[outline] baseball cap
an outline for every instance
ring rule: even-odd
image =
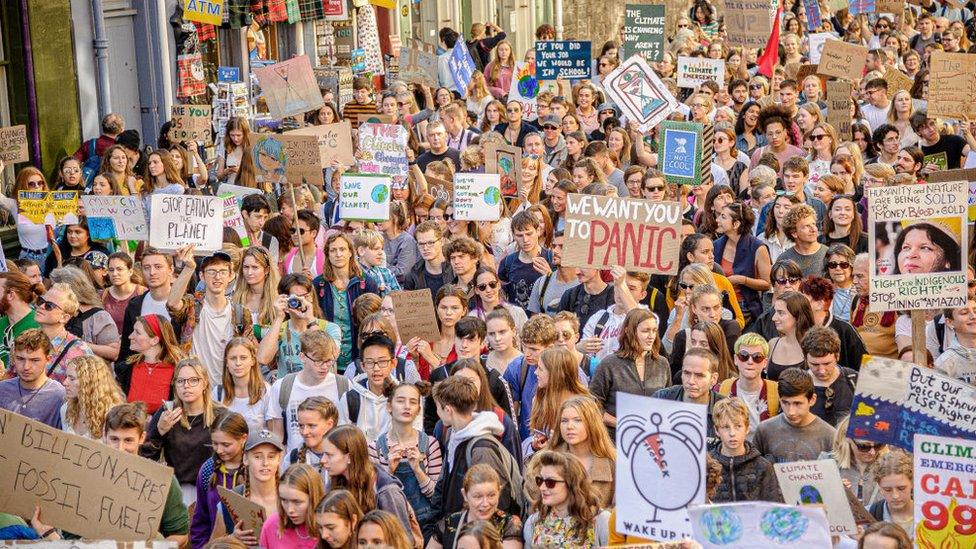
[[[559,117],[555,115],[550,114],[543,117],[540,123],[542,127],[549,125],[556,126],[557,128],[561,125]]]
[[[225,252],[218,250],[211,255],[203,259],[201,263],[201,269],[205,269],[209,264],[216,260],[219,260],[228,263],[232,265],[233,264],[231,256]]]
[[[285,446],[280,437],[268,429],[251,429],[244,448],[245,453],[263,444],[269,444],[275,447],[281,451],[285,451]]]
[[[597,110],[598,112],[611,111],[613,112],[615,116],[619,116],[619,111],[617,107],[612,103],[607,102],[600,105]]]

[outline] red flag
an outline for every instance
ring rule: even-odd
[[[758,58],[757,62],[759,69],[759,73],[764,75],[768,78],[772,77],[774,67],[778,60],[779,50],[778,50],[780,31],[780,22],[783,8],[782,3],[777,10],[771,33],[768,39],[762,55]]]

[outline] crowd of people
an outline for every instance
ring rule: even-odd
[[[522,102],[507,98],[517,57],[502,28],[476,23],[465,38],[448,26],[440,31],[440,88],[394,80],[381,89],[366,76],[354,79],[354,100],[344,105],[324,89],[325,106],[296,123],[329,124],[370,112],[391,115],[409,130],[407,183],[392,191],[389,220],[375,223],[343,219],[337,193],[341,175],[357,168],[336,163],[324,170],[326,188],[296,184],[288,191],[257,176],[249,120],[231,118],[222,149],[210,156],[199,143],[168,143],[149,150],[116,113],[102,120],[102,134],[59,162],[53,181],[34,166],[19,169],[13,191],[0,204],[15,219],[21,252],[0,275],[1,408],[172,467],[175,474],[157,534],[193,547],[346,547],[445,548],[594,547],[642,542],[615,529],[615,485],[617,397],[621,393],[707,405],[708,502],[783,501],[773,463],[835,459],[846,486],[876,520],[853,537],[834,537],[835,547],[910,548],[914,534],[911,456],[902,450],[846,434],[859,369],[865,356],[903,359],[969,382],[976,356],[976,278],[969,249],[966,306],[926,312],[926,347],[913,347],[909,313],[871,311],[866,188],[920,183],[936,170],[959,168],[976,149],[976,121],[936,119],[925,114],[931,53],[973,51],[973,6],[924,0],[894,14],[851,15],[822,5],[823,28],[809,29],[801,1],[785,1],[775,68],[763,75],[756,50],[727,47],[723,14],[708,0],[694,0],[676,22],[662,60],[651,65],[682,103],[669,118],[713,125],[715,132],[711,182],[676,186],[662,177],[654,130],[643,132],[607,99],[601,81],[622,61],[619,41],[599,47],[592,78],[558,82],[535,99],[536,120],[527,120]],[[258,189],[240,202],[249,245],[232,229],[225,229],[221,251],[200,256],[191,245],[166,253],[142,242],[93,240],[83,212],[63,226],[35,222],[18,212],[19,191],[58,189],[108,195],[213,194],[222,182]],[[680,202],[682,213],[678,271],[672,275],[562,266],[569,193]],[[485,169],[485,148],[494,142],[522,147],[520,190],[502,200],[498,221],[456,220],[450,196],[435,195],[427,181]],[[870,47],[865,75],[854,75],[849,135],[828,124],[822,78],[795,76],[808,60],[810,31],[834,31],[842,40]],[[400,340],[392,293],[422,288],[432,292],[438,338]],[[675,86],[677,55],[725,59],[725,80],[690,89]],[[960,244],[925,232],[924,241],[895,247],[932,271],[948,267]],[[233,522],[215,487],[231,489],[267,510],[261,530]],[[3,516],[4,531],[31,540],[73,536],[46,524],[40,510],[31,517]],[[464,39],[478,68],[467,89],[457,89],[447,66],[451,49]],[[897,69],[915,81],[911,90],[891,91],[884,74]],[[553,40],[554,28],[543,24],[536,39]],[[942,167],[924,159],[944,152]]]

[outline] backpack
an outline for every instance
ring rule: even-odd
[[[247,337],[256,341],[250,310],[239,303],[231,302],[232,324],[232,337]],[[193,309],[192,313],[187,315],[180,338],[182,350],[187,353],[191,352],[193,332],[199,319],[204,303],[204,292],[198,292],[192,295],[192,303]]]
[[[287,375],[281,380],[281,385],[279,395],[279,406],[282,411],[282,419],[287,427],[287,417],[288,404],[296,379],[300,372],[295,372]],[[337,391],[340,397],[350,390],[350,386],[349,380],[343,376],[334,373],[337,384]],[[287,443],[287,428],[284,431],[284,442]]]
[[[85,187],[86,193],[90,191],[95,176],[98,172],[100,168],[102,159],[96,154],[96,139],[91,139],[88,143],[88,153],[87,158],[82,166],[82,177],[85,183]]]
[[[500,440],[493,435],[487,434],[473,438],[467,445],[465,449],[465,460],[469,467],[473,464],[472,457],[473,449],[483,441],[482,447],[491,446],[493,451],[501,461],[503,469],[508,472],[502,477],[503,482],[507,482],[507,489],[513,509],[508,510],[513,516],[520,516],[525,507],[521,488],[523,484],[522,474],[518,465],[508,449],[503,446]]]

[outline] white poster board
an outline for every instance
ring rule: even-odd
[[[391,179],[390,175],[374,174],[343,174],[340,179],[340,220],[383,221],[389,219],[389,209],[391,194]]]
[[[603,84],[609,98],[619,107],[629,120],[637,122],[640,131],[647,131],[669,116],[678,106],[678,102],[641,55],[633,55],[605,77]]]
[[[914,438],[913,459],[915,540],[919,547],[976,547],[976,530],[973,526],[976,515],[976,441],[917,433]]]
[[[197,255],[210,254],[221,249],[223,226],[223,207],[221,198],[212,196],[153,194],[151,198],[149,245],[160,250],[171,251],[190,245],[196,246],[195,251]]]
[[[694,539],[700,543],[704,549],[788,549],[812,547],[831,547],[831,538],[825,512],[821,507],[788,505],[763,501],[753,501],[707,505],[694,505],[688,510],[691,516]]]
[[[799,505],[823,505],[826,510],[831,535],[854,535],[858,532],[850,505],[846,496],[836,461],[830,459],[817,461],[803,461],[773,464],[785,501],[790,504]]]
[[[92,218],[110,218],[114,227],[115,237],[121,240],[146,240],[149,236],[149,228],[145,216],[142,200],[135,196],[106,196],[85,195],[80,198],[90,223]]]
[[[500,174],[493,174],[456,173],[454,177],[454,216],[455,220],[472,221],[494,221],[500,218],[500,204],[502,199],[500,188]]]
[[[722,59],[713,59],[705,57],[678,56],[677,61],[677,83],[678,87],[689,88],[696,88],[708,81],[713,81],[722,86],[725,81],[725,61]]]

